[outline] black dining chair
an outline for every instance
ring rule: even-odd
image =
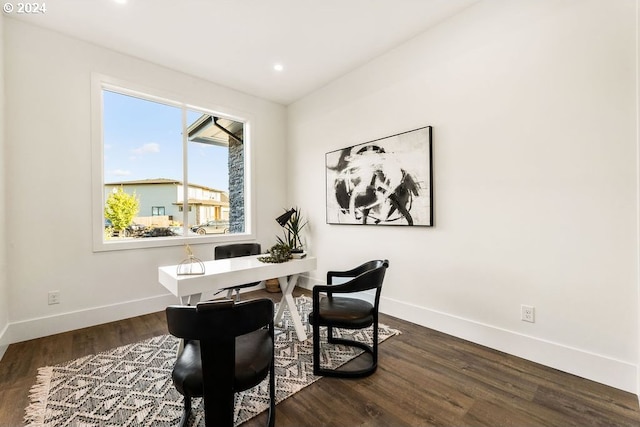
[[[238,244],[233,244],[217,246],[214,250],[214,260],[231,258],[254,255],[259,255],[261,252],[261,245],[258,243],[242,243]],[[226,298],[231,299],[234,290],[236,292],[235,301],[239,300],[240,289],[256,286],[262,282],[252,282],[223,288],[217,291],[214,295],[223,292],[227,292]]]
[[[180,423],[181,427],[188,426],[191,410],[191,397],[203,397],[206,426],[234,426],[234,393],[254,387],[269,376],[269,405],[268,426],[272,427],[275,422],[274,326],[274,306],[271,300],[265,298],[238,302],[230,300],[218,300],[201,302],[194,306],[175,305],[166,308],[168,329],[171,334],[184,340],[184,346],[177,358],[172,373],[173,384],[184,397],[184,410]]]
[[[313,365],[314,375],[349,378],[362,377],[370,375],[377,369],[378,353],[378,313],[380,294],[386,270],[389,265],[388,260],[373,260],[347,271],[328,271],[327,276],[327,285],[314,285],[312,296],[313,311],[309,316],[309,321],[312,325],[313,331]],[[327,343],[332,344],[338,344],[360,348],[366,353],[370,355],[372,360],[365,368],[351,370],[322,368],[320,357],[320,326],[327,327]],[[373,340],[371,344],[354,340],[334,337],[333,328],[361,329],[373,326]],[[375,289],[374,304],[359,298],[342,297],[337,295],[365,291]],[[336,278],[351,278],[343,284],[333,284]]]

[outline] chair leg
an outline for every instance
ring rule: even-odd
[[[333,328],[328,326],[327,335],[328,343],[336,345],[342,345],[359,348],[370,355],[372,359],[372,363],[365,368],[354,370],[339,370],[323,368],[320,366],[319,353],[319,342],[316,349],[316,339],[316,335],[315,331],[316,325],[314,325],[314,375],[320,375],[329,377],[350,378],[359,378],[368,376],[372,374],[377,370],[378,342],[378,323],[376,319],[373,324],[373,342],[371,346],[365,343],[348,339],[336,338],[333,335]]]
[[[373,325],[373,341],[372,345],[373,349],[372,358],[373,356],[373,360],[372,362],[373,366],[377,367],[378,357],[378,344],[379,340],[378,333],[379,333],[378,326],[378,322],[377,318],[376,318]]]
[[[192,409],[191,404],[191,398],[188,396],[184,396],[184,408],[182,416],[179,423],[179,427],[187,427],[191,412]]]
[[[268,418],[268,427],[275,427],[276,398],[275,400],[275,368],[273,360],[272,363],[269,376],[269,386],[270,404]]]
[[[320,363],[320,334],[318,322],[313,322],[313,331],[312,335],[313,343],[313,369],[314,375],[319,376],[321,375],[320,370],[321,372]]]

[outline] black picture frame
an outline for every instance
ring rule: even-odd
[[[414,226],[434,226],[433,210],[432,126],[420,128],[366,142],[326,153],[325,158],[326,184],[326,224]]]

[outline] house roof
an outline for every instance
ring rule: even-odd
[[[228,197],[223,197],[221,201],[212,200],[208,199],[191,199],[193,198],[188,199],[188,204],[191,205],[217,206],[224,207],[229,207],[229,202]],[[175,202],[172,204],[178,206],[182,205],[182,202]]]
[[[225,147],[229,147],[231,139],[242,143],[244,127],[243,123],[228,119],[204,114],[187,128],[188,137],[189,141],[197,142]]]
[[[105,183],[104,186],[131,185],[151,185],[166,184],[183,185],[183,181],[179,180],[172,179],[166,178],[151,178],[153,179],[132,180],[128,181],[124,181]],[[200,188],[211,191],[222,193],[226,195],[226,191],[221,190],[206,186],[197,184],[189,183],[188,185],[191,187],[195,187]]]

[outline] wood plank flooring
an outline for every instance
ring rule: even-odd
[[[378,371],[370,377],[355,380],[323,378],[277,405],[276,425],[284,427],[315,426],[579,426],[640,426],[640,412],[637,396],[490,349],[382,314],[381,322],[401,330],[402,334],[385,341],[380,347]],[[28,404],[28,393],[36,378],[37,368],[62,362],[167,333],[165,313],[161,312],[10,345],[0,364],[0,426],[23,426],[24,409]],[[260,291],[243,294],[243,299],[268,296],[277,301],[281,295]],[[243,427],[264,426],[266,413],[244,423]],[[295,295],[310,294],[305,290],[296,290]],[[352,364],[363,363],[355,359]]]

